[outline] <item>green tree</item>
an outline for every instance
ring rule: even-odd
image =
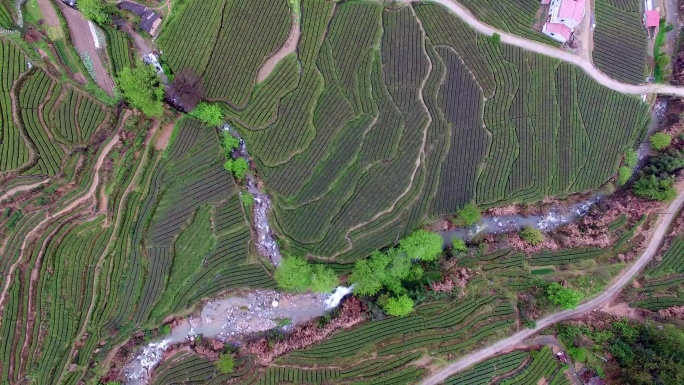
[[[240,193],[240,199],[244,206],[250,211],[254,203],[254,197],[250,194],[244,191]]]
[[[102,25],[108,24],[110,21],[110,16],[109,12],[108,7],[103,0],[78,0],[77,8],[78,8],[85,18],[96,22],[97,24]]]
[[[309,264],[305,259],[295,256],[285,256],[275,273],[275,278],[279,286],[285,290],[299,292],[310,290],[314,292],[328,293],[339,284],[339,279],[332,269],[320,264]]]
[[[339,278],[332,269],[320,264],[312,266],[312,270],[310,288],[312,292],[321,293],[330,293],[333,289],[339,285]]]
[[[232,173],[233,166],[233,162],[235,162],[231,159],[228,159],[223,165],[226,170]]]
[[[530,226],[526,226],[521,229],[520,233],[520,237],[524,240],[532,245],[538,245],[544,241],[544,236],[541,231]]]
[[[222,125],[224,122],[224,115],[220,107],[216,104],[212,104],[204,102],[200,102],[189,114],[191,116],[195,118],[205,124],[209,126],[216,127]],[[225,141],[225,135],[224,138]]]
[[[660,133],[656,133],[649,138],[650,142],[654,150],[660,150],[665,148],[669,146],[671,142],[671,136],[665,133],[659,132]]]
[[[627,167],[632,168],[633,168],[637,165],[638,159],[638,154],[632,149],[628,149],[625,154],[624,163]]]
[[[117,79],[117,83],[124,97],[132,107],[139,109],[146,115],[153,117],[158,117],[162,115],[164,111],[162,100],[164,96],[163,86],[158,77],[154,68],[139,62],[136,68],[132,69],[128,67],[123,68]]]
[[[481,217],[481,212],[478,207],[471,203],[466,205],[461,209],[457,212],[459,217],[463,220],[466,226],[471,226],[480,221]]]
[[[547,288],[547,298],[553,303],[560,306],[564,309],[574,309],[579,304],[583,297],[582,294],[577,291],[570,288],[567,288],[561,285],[556,282],[552,282]]]
[[[402,252],[407,254],[412,260],[431,261],[436,259],[443,252],[443,240],[439,234],[422,230],[417,230],[407,237],[406,237],[399,242],[399,250]]]
[[[676,189],[674,187],[672,178],[659,179],[654,175],[643,175],[637,180],[632,189],[633,193],[638,196],[657,201],[665,201],[670,200],[676,197],[677,193]]]
[[[663,68],[670,64],[670,57],[666,54],[660,54],[656,59],[657,65]]]
[[[224,130],[224,136],[222,142],[222,144],[227,153],[230,153],[233,149],[237,149],[239,146],[239,139],[234,136],[228,132]]]
[[[232,373],[234,369],[234,359],[232,354],[221,354],[216,362],[216,366],[220,374],[225,374]]]
[[[573,361],[582,362],[586,362],[588,355],[589,351],[585,348],[582,348],[568,347],[568,353],[570,357],[571,357]]]
[[[312,268],[307,261],[302,258],[295,256],[284,256],[275,273],[275,280],[281,288],[288,291],[303,292],[309,288],[311,284]]]
[[[353,290],[355,294],[365,296],[372,296],[379,292],[383,287],[383,283],[387,281],[386,277],[387,275],[386,271],[390,261],[386,254],[376,251],[367,259],[357,261],[351,274],[349,280],[354,286]]]
[[[491,37],[491,41],[495,46],[499,46],[500,44],[501,39],[501,35],[495,32],[496,33],[493,33]]]
[[[673,325],[662,325],[649,323],[639,324],[632,327],[624,321],[614,323],[613,328],[616,332],[616,337],[608,347],[618,366],[616,383],[648,385],[653,384],[684,384],[684,332]],[[619,326],[614,324],[624,324]]]
[[[392,297],[388,299],[386,304],[383,309],[389,315],[399,317],[405,316],[409,314],[413,309],[413,301],[405,294],[398,297]]]
[[[159,329],[160,336],[161,335],[166,335],[171,334],[172,330],[171,326],[167,324],[163,324]]]
[[[247,161],[243,158],[238,158],[232,162],[232,171],[234,175],[237,179],[243,179],[246,175],[249,169],[249,167]]]
[[[454,237],[452,240],[453,249],[454,251],[467,252],[468,249],[464,241],[461,239]]]
[[[628,181],[632,174],[632,168],[631,168],[627,166],[621,166],[618,171],[618,177],[617,181],[618,185],[624,185]]]

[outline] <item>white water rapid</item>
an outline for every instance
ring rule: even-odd
[[[343,298],[351,293],[353,287],[338,287],[332,294],[299,294],[293,295],[280,293],[272,290],[257,290],[241,296],[207,302],[198,316],[185,318],[178,326],[173,328],[172,333],[160,340],[150,343],[142,348],[123,370],[128,385],[145,385],[149,381],[152,370],[162,361],[166,349],[175,344],[194,340],[199,335],[208,338],[215,338],[227,343],[238,343],[240,338],[256,333],[278,328],[283,319],[290,320],[289,325],[281,327],[288,329],[323,315],[338,306]]]

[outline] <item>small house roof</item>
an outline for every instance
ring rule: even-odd
[[[563,36],[567,40],[571,38],[572,31],[569,27],[564,24],[560,23],[546,23],[543,28],[544,32],[552,33],[558,35]]]
[[[143,5],[134,2],[128,1],[123,1],[118,4],[119,9],[127,10],[136,14],[137,15],[142,17],[147,10],[147,7]]]
[[[586,0],[562,0],[559,9],[557,19],[572,19],[578,21],[582,19],[584,15],[585,7]]]
[[[650,27],[657,27],[659,24],[660,19],[660,15],[658,11],[656,10],[649,10],[645,12],[645,25],[647,28]]]
[[[156,21],[160,19],[160,15],[155,12],[151,10],[147,10],[141,17],[140,27],[144,30],[149,33],[151,33],[153,28]]]

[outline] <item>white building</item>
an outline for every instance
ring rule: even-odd
[[[548,23],[556,23],[563,24],[574,30],[581,22],[585,14],[586,0],[552,0],[550,4]]]
[[[565,43],[570,40],[575,29],[581,22],[584,16],[586,7],[586,0],[551,0],[550,2],[547,22],[543,27],[542,32],[548,36],[561,43]],[[548,4],[548,0],[543,0],[541,4]]]

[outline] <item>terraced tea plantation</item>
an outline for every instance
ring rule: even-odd
[[[656,311],[670,307],[684,305],[684,293],[682,293],[682,285],[684,285],[684,240],[681,235],[673,238],[669,248],[663,250],[662,260],[652,264],[651,268],[644,272],[643,283],[641,287],[629,290],[629,297],[633,299],[632,306],[652,311]]]
[[[224,132],[164,106],[162,118],[149,118],[125,104],[95,88],[68,37],[26,36],[28,27],[0,37],[0,384],[97,384],[122,379],[122,368],[139,346],[167,334],[172,317],[185,317],[208,299],[242,290],[277,288],[272,265],[255,251],[262,224],[271,224],[283,254],[305,255],[328,264],[338,273],[349,273],[352,263],[394,243],[434,218],[449,215],[470,202],[486,207],[596,190],[613,178],[624,152],[645,137],[650,109],[641,99],[604,89],[576,67],[482,37],[439,5],[325,0],[171,0],[156,44],[173,73],[189,69],[204,80],[205,102],[217,104],[244,139],[260,188],[273,198],[273,208],[252,224],[259,202],[226,168],[227,153],[221,144]],[[597,289],[623,266],[612,258],[633,246],[634,224],[624,219],[611,225],[615,248],[584,248],[529,254],[481,250],[455,262],[474,274],[454,293],[416,299],[416,309],[404,318],[387,317],[377,305],[364,304],[355,327],[331,332],[323,342],[284,352],[268,363],[251,354],[236,355],[233,373],[220,373],[214,360],[177,349],[155,371],[149,383],[264,384],[298,383],[383,384],[416,383],[434,369],[431,358],[453,359],[526,327],[525,303],[517,296],[535,289],[535,285],[565,279],[571,286]],[[495,377],[504,384],[565,383],[564,370],[548,349],[497,356],[449,379],[447,383],[487,383]],[[495,2],[463,2],[485,22],[532,39],[549,42],[531,29],[538,3],[518,0],[499,8]],[[684,246],[680,239],[652,272],[643,300],[668,301],[678,298]],[[111,25],[103,27],[107,47],[104,74],[114,77],[137,63],[139,41]],[[263,81],[256,80],[264,62],[282,47],[294,25],[302,30],[295,50],[278,62]],[[0,27],[14,27],[16,16],[8,1],[0,1]],[[424,261],[429,270],[442,278],[439,262]],[[615,74],[636,79],[634,67]]]
[[[192,56],[168,46],[169,61],[176,71],[189,67],[204,73],[213,97],[227,101],[224,107],[246,138],[261,177],[276,199],[275,221],[279,232],[287,238],[293,251],[349,263],[395,241],[431,217],[453,212],[470,200],[485,206],[517,201],[535,201],[549,195],[564,195],[598,188],[614,175],[622,152],[643,136],[648,122],[648,107],[636,97],[622,95],[599,86],[575,67],[512,47],[493,43],[435,4],[386,8],[374,2],[335,2],[304,0],[301,9],[301,37],[296,54],[283,59],[266,80],[247,93],[227,75],[213,81],[213,66],[201,63],[204,51]],[[207,26],[191,22],[199,14],[219,14],[227,4],[220,0],[190,4],[172,23],[162,37],[174,42],[177,35],[196,36],[186,31]],[[285,39],[287,18],[274,19],[271,12],[252,12],[251,24],[271,23],[273,47]],[[261,45],[250,48],[258,58],[266,56],[274,49]],[[224,8],[224,19],[236,13]]]
[[[608,75],[620,81],[635,84],[643,83],[646,78],[647,41],[648,41],[647,33],[642,21],[643,14],[641,10],[643,6],[639,0],[596,0],[595,4],[596,22],[596,29],[594,33],[594,49],[592,53],[593,61],[597,67]]]

